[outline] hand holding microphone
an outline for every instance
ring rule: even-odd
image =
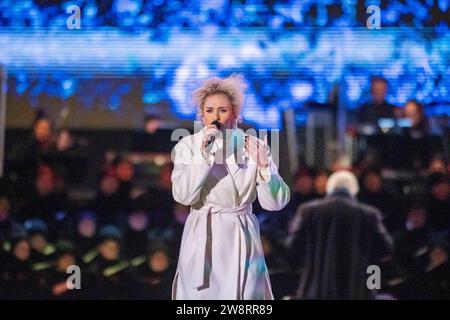
[[[214,120],[210,125],[208,125],[203,137],[202,150],[202,152],[209,152],[212,147],[213,144],[217,135],[220,131],[222,127],[222,125],[218,120]]]

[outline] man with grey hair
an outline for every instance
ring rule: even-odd
[[[332,174],[327,183],[327,197],[323,199],[310,201],[300,206],[292,222],[288,244],[291,259],[294,267],[300,269],[300,281],[297,293],[297,297],[301,299],[371,299],[375,297],[375,293],[367,287],[367,280],[370,274],[366,273],[368,266],[378,264],[392,252],[392,241],[381,220],[382,215],[376,208],[360,203],[355,199],[360,187],[356,178],[351,172],[342,170]]]

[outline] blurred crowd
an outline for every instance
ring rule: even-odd
[[[80,8],[81,30],[67,30],[67,19],[72,15],[65,10],[74,3],[70,1],[6,0],[0,2],[0,25],[4,30],[0,40],[13,45],[6,47],[2,61],[8,68],[8,84],[11,88],[8,100],[25,108],[43,105],[57,107],[83,106],[82,113],[88,113],[94,104],[117,115],[131,108],[150,108],[155,105],[170,106],[170,114],[187,119],[193,112],[186,104],[185,98],[192,89],[193,81],[212,74],[225,75],[235,71],[243,72],[251,84],[244,114],[247,120],[258,126],[280,129],[282,120],[280,112],[290,108],[304,109],[311,104],[329,104],[330,89],[345,83],[348,89],[345,96],[339,96],[335,102],[346,100],[349,107],[354,108],[359,103],[367,82],[367,71],[383,74],[393,83],[389,98],[391,102],[404,102],[406,97],[415,97],[426,104],[435,103],[434,114],[447,113],[449,77],[446,72],[447,60],[448,1],[380,1],[382,33],[376,31],[376,41],[371,41],[371,33],[364,32],[368,16],[366,1],[231,1],[227,0],[207,1],[84,0],[75,2]],[[87,121],[81,116],[75,120],[69,117],[78,126],[83,127]],[[74,55],[66,55],[67,46],[73,46]],[[364,50],[349,50],[348,46],[364,46]],[[29,50],[21,51],[23,41],[28,42]],[[384,68],[379,67],[381,56]]]
[[[68,129],[57,129],[45,114],[38,114],[33,124],[29,140],[13,146],[8,153],[6,171],[0,185],[0,299],[169,299],[183,227],[190,209],[174,202],[171,192],[171,162],[158,161],[150,184],[143,186],[135,164],[127,153],[106,152],[96,174],[93,197],[81,198],[71,192],[71,185],[82,183],[87,168],[80,158],[90,158],[90,150]],[[361,188],[357,199],[379,209],[383,215],[383,221],[394,240],[394,252],[382,268],[383,278],[382,293],[397,299],[450,298],[449,269],[450,194],[448,155],[443,137],[449,121],[443,126],[427,115],[426,109],[419,101],[411,100],[401,107],[387,103],[388,82],[376,77],[371,80],[371,96],[365,104],[349,115],[347,134],[353,135],[361,147],[350,168],[359,178]],[[130,31],[155,30],[152,36],[157,40],[165,40],[165,30],[248,27],[262,27],[279,32],[298,27],[326,27],[364,26],[367,18],[366,1],[254,1],[84,0],[77,2],[81,9],[83,28],[111,26]],[[295,213],[300,205],[326,196],[326,185],[329,174],[343,167],[340,162],[326,168],[301,165],[293,177],[291,202],[282,211],[274,213],[264,212],[256,201],[253,209],[260,223],[263,246],[275,297],[280,299],[295,295],[301,271],[291,260],[296,253],[289,250],[285,243],[295,228]],[[33,0],[0,1],[0,27],[66,28],[66,9],[73,1]],[[442,33],[449,28],[448,1],[380,1],[382,26],[441,27]],[[159,118],[149,117],[143,132],[135,136],[127,151],[136,153],[150,151],[167,154],[167,137],[159,129]],[[268,72],[253,89],[264,94],[263,102],[278,96],[285,99],[287,94],[282,88],[289,88],[289,75],[280,76]],[[66,285],[67,269],[71,264],[81,266],[81,290],[69,290]],[[129,80],[118,89],[114,86],[89,91],[89,96],[105,96],[107,92],[129,92]],[[156,77],[147,83],[153,95],[157,88],[168,88],[168,79]],[[41,85],[30,92],[41,91],[51,96],[53,92]],[[249,74],[256,74],[266,67],[259,65],[254,70],[248,69]],[[24,88],[23,83],[11,83],[11,87]],[[281,99],[272,104],[282,109]],[[426,77],[436,84],[439,78]],[[16,93],[22,98],[27,92],[20,91]],[[162,99],[151,95],[151,102]],[[89,107],[95,103],[90,100],[85,104]],[[93,79],[92,83],[101,83],[100,79]],[[49,86],[56,91],[53,81]]]
[[[98,172],[94,197],[82,200],[72,197],[68,189],[85,168],[74,166],[71,160],[83,146],[77,144],[73,133],[66,129],[55,131],[51,120],[39,112],[33,125],[30,140],[22,145],[12,146],[14,158],[9,160],[0,190],[0,298],[67,299],[169,299],[184,223],[189,213],[188,208],[174,202],[171,192],[171,178],[172,164],[161,162],[151,184],[144,186],[137,184],[136,166],[126,154],[118,155],[107,151]],[[383,292],[394,298],[449,298],[449,272],[450,190],[447,161],[443,153],[431,153],[426,161],[411,163],[414,175],[405,181],[393,178],[383,163],[367,148],[350,169],[359,177],[361,187],[357,199],[379,209],[383,215],[383,221],[394,241],[394,252],[383,269]],[[263,245],[275,297],[279,299],[294,295],[301,272],[289,257],[299,253],[290,251],[285,243],[295,228],[295,214],[299,206],[311,200],[325,197],[327,180],[331,172],[343,168],[339,162],[328,168],[311,168],[303,164],[293,178],[291,202],[282,211],[275,213],[264,212],[256,201],[254,211],[260,222]],[[377,118],[394,117],[398,111],[411,120],[407,133],[418,139],[431,133],[419,103],[413,100],[401,109],[385,105],[385,100],[376,98],[376,90],[372,90],[373,94],[368,120],[360,123],[371,122],[378,126]],[[150,116],[137,139],[145,142],[160,153],[167,153],[168,149],[161,148],[164,138],[159,129],[161,122],[158,117]],[[80,265],[82,290],[69,290],[66,285],[67,269],[69,265]],[[130,151],[141,151],[135,140],[130,146]]]
[[[172,167],[170,163],[160,168],[157,181],[150,189],[133,188],[134,167],[129,160],[121,156],[115,157],[105,153],[105,161],[99,173],[96,195],[93,199],[81,200],[71,198],[67,187],[74,183],[74,176],[86,169],[74,165],[83,146],[76,144],[72,133],[65,129],[55,132],[51,120],[39,112],[33,125],[32,135],[26,144],[13,147],[5,179],[2,179],[0,202],[0,298],[30,298],[34,299],[63,297],[68,298],[133,298],[170,299],[170,283],[184,223],[188,213],[188,208],[175,204],[171,195],[170,175]],[[71,265],[79,265],[82,271],[82,290],[69,291],[66,286],[67,268]],[[150,117],[145,129],[150,133],[154,131],[152,124],[159,121]]]
[[[268,27],[275,30],[292,27],[317,26],[345,26],[364,25],[367,18],[365,1],[341,1],[333,0],[324,2],[315,0],[303,1],[240,1],[221,0],[208,2],[196,1],[187,1],[159,0],[155,1],[139,0],[85,0],[75,2],[81,8],[84,26],[115,26],[131,30],[150,28],[176,27],[197,29],[206,27],[212,24],[223,27]],[[72,3],[71,1],[23,0],[19,1],[1,1],[0,6],[0,24],[6,26],[49,27],[56,27],[65,26],[65,20],[60,17]],[[415,27],[434,26],[449,22],[446,13],[449,4],[445,1],[414,1],[410,3],[402,1],[382,1],[378,4],[384,13],[381,17],[384,26],[411,26]],[[349,21],[346,16],[354,17]]]

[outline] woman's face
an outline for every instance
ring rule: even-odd
[[[236,114],[235,109],[232,105],[230,100],[228,96],[224,94],[214,94],[208,96],[205,100],[202,110],[202,114],[205,124],[206,125],[210,125],[213,121],[217,120],[227,128],[232,128],[234,122],[237,118]]]

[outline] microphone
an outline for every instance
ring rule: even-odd
[[[215,135],[210,135],[209,137],[208,135],[207,141],[205,147],[206,148],[208,148],[215,140]],[[222,126],[222,125],[218,120],[214,120],[211,124],[212,124],[216,126],[218,130],[221,130]]]
[[[222,124],[217,120],[215,120],[211,123],[216,126],[218,130],[221,130]]]

